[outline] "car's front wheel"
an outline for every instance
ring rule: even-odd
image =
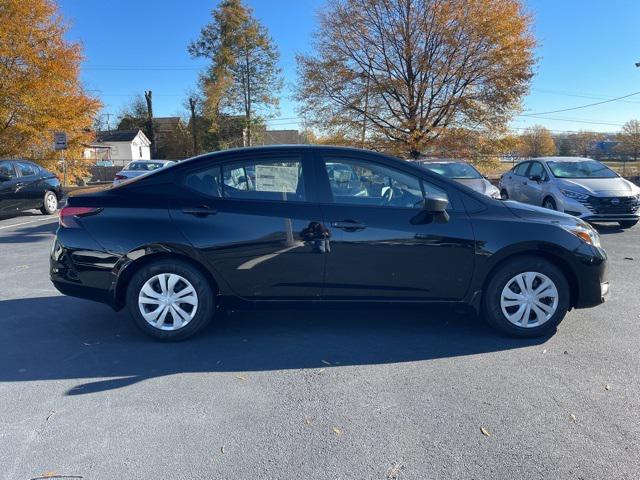
[[[162,260],[143,267],[132,276],[127,292],[127,306],[136,325],[149,335],[163,341],[177,341],[186,339],[203,329],[213,318],[215,311],[215,290],[208,280],[198,269],[187,263],[177,260]]]
[[[544,200],[543,205],[544,208],[552,210],[557,210],[557,206],[555,201],[554,199],[550,197],[546,197]]]
[[[483,299],[483,315],[490,325],[510,335],[525,337],[541,336],[553,332],[566,315],[570,302],[570,291],[568,282],[563,273],[551,263],[542,258],[527,256],[511,259],[497,269],[489,280]]]
[[[626,229],[631,228],[637,224],[638,222],[638,220],[628,220],[626,221],[622,221],[618,222],[621,228]]]
[[[51,191],[47,191],[43,198],[43,204],[41,208],[40,207],[41,212],[45,215],[50,215],[56,212],[58,205],[58,201],[57,197],[55,193]]]

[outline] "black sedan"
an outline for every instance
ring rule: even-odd
[[[458,183],[401,160],[362,150],[333,147],[280,146],[225,151],[198,157],[108,189],[72,196],[60,215],[60,224],[51,255],[51,280],[62,293],[108,303],[117,310],[127,306],[135,323],[146,333],[163,340],[180,340],[198,332],[215,316],[217,305],[233,299],[243,302],[322,301],[410,302],[468,304],[496,328],[513,335],[530,336],[551,333],[570,309],[598,306],[608,293],[605,271],[606,257],[596,231],[581,220],[550,210],[492,199]]]
[[[59,201],[63,197],[60,182],[55,175],[37,164],[23,160],[0,160],[0,215],[13,214],[17,212],[32,209],[38,209],[45,215],[53,214],[57,210]]]

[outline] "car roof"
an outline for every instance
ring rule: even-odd
[[[164,163],[175,162],[172,160],[153,160],[142,159],[138,160],[133,160],[130,162],[128,163]]]
[[[593,159],[585,157],[568,157],[548,156],[550,157],[545,157],[529,158],[525,161],[539,161],[568,162],[566,163],[573,162],[579,162],[583,161],[592,160],[593,162]]]

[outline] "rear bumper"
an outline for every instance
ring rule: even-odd
[[[118,258],[103,251],[96,245],[96,250],[88,250],[86,247],[94,243],[82,229],[74,229],[66,235],[69,241],[65,245],[56,237],[50,254],[50,278],[55,288],[63,294],[107,304],[116,309],[114,290],[116,276],[113,272]],[[79,248],[83,244],[86,248]]]

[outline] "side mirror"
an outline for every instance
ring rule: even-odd
[[[530,180],[540,183],[542,181],[542,177],[540,175],[536,174],[530,177]]]
[[[432,196],[434,197],[426,197],[424,200],[422,210],[414,217],[409,222],[414,225],[423,224],[427,224],[435,221],[439,223],[447,223],[450,217],[446,209],[449,203],[446,198]]]

